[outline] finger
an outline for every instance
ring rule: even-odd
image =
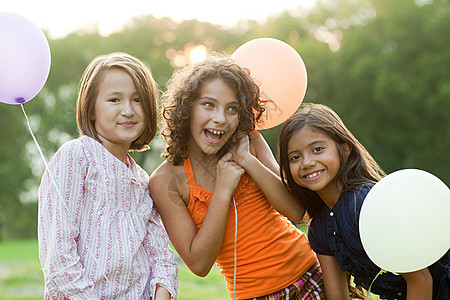
[[[226,161],[225,165],[230,168],[234,168],[236,169],[241,168],[241,166],[232,160],[227,162]]]
[[[220,158],[219,163],[222,162],[222,163],[225,162],[230,161],[234,158],[233,157],[231,152],[228,152]]]
[[[245,171],[246,170],[239,165],[240,164],[234,163],[233,163],[230,168],[231,169],[235,172],[239,174],[240,175],[242,175]]]

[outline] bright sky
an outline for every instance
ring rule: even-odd
[[[118,28],[135,16],[152,14],[157,17],[168,16],[177,21],[195,18],[202,21],[229,26],[233,25],[240,19],[247,19],[262,21],[269,16],[273,16],[287,9],[295,10],[301,5],[305,7],[311,6],[315,0],[280,0],[272,1],[250,0],[224,0],[220,1],[206,0],[76,0],[3,0],[0,6],[0,11],[10,11],[19,13],[26,17],[42,28],[48,30],[48,35],[52,38],[62,37],[69,32],[81,28],[97,24],[100,33],[105,34]]]

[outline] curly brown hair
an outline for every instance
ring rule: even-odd
[[[189,65],[176,71],[168,82],[166,92],[162,95],[161,134],[166,143],[166,148],[161,156],[175,165],[181,164],[183,159],[187,158],[187,143],[190,136],[190,128],[191,110],[194,103],[198,98],[202,85],[213,79],[220,78],[232,89],[236,92],[238,100],[240,104],[239,113],[239,124],[233,135],[222,148],[218,153],[219,157],[224,154],[233,146],[234,136],[244,133],[248,134],[255,129],[255,122],[258,122],[261,116],[264,111],[263,102],[260,98],[259,86],[251,79],[249,70],[242,68],[235,63],[231,58],[215,54],[203,61],[195,64]]]

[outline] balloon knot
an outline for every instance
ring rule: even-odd
[[[15,98],[15,101],[19,103],[24,104],[26,102],[24,98],[22,97],[17,97],[19,98]]]

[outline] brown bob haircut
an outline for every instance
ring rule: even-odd
[[[148,145],[152,140],[156,134],[158,121],[157,102],[157,86],[153,78],[150,68],[147,64],[131,55],[120,52],[116,52],[110,54],[98,56],[88,65],[81,78],[77,103],[77,125],[80,136],[86,135],[100,142],[99,136],[95,129],[95,121],[91,120],[94,113],[95,102],[98,94],[99,86],[107,72],[112,69],[120,69],[128,73],[131,77],[136,87],[145,118],[145,124],[143,134],[131,143],[129,151],[143,151],[149,149]]]

